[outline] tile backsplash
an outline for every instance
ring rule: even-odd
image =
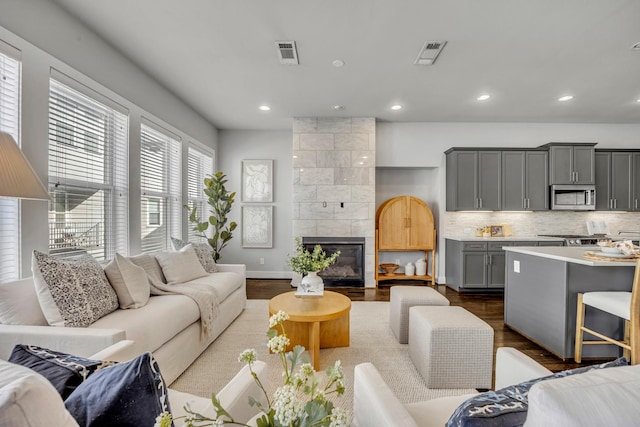
[[[473,228],[472,236],[476,227],[487,225],[511,224],[514,237],[530,237],[542,234],[568,234],[587,235],[586,221],[590,220],[605,221],[609,226],[611,234],[616,234],[620,231],[637,231],[640,235],[640,213],[632,212],[620,213],[598,212],[583,212],[546,211],[542,212],[445,212],[442,223],[444,227],[444,236],[463,236],[465,228]]]

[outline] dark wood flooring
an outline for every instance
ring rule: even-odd
[[[564,361],[504,325],[504,314],[503,293],[484,294],[459,293],[443,285],[437,285],[435,288],[449,299],[451,305],[461,306],[481,318],[494,328],[494,347],[513,347],[521,351],[554,372],[581,366],[570,360]],[[255,279],[247,279],[247,294],[249,299],[269,299],[281,293],[293,290],[289,280]],[[330,288],[329,290],[345,294],[353,301],[389,301],[389,290],[391,285],[382,285],[377,288]],[[413,284],[411,282],[402,282],[403,285]],[[425,286],[420,281],[414,284]],[[587,365],[597,361],[586,361]]]

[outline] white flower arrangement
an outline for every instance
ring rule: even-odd
[[[251,397],[249,403],[258,407],[263,414],[256,420],[256,427],[345,427],[350,425],[348,414],[343,410],[335,407],[327,396],[335,393],[340,397],[344,392],[344,379],[340,360],[336,361],[334,365],[326,369],[326,384],[321,388],[321,379],[309,362],[309,357],[303,346],[296,345],[291,352],[285,352],[290,343],[284,329],[284,323],[289,317],[287,313],[280,311],[269,318],[268,348],[279,356],[283,367],[284,385],[278,388],[271,399],[252,368],[252,364],[257,361],[256,349],[246,349],[238,356],[238,361],[247,363],[254,379],[266,398],[266,406]],[[195,427],[231,425],[250,426],[235,421],[223,407],[214,395],[211,400],[216,410],[216,418],[212,419],[192,411],[189,406],[184,407],[187,414],[183,427]],[[171,413],[165,412],[157,418],[154,427],[169,427],[173,419]],[[306,400],[301,400],[300,395],[309,396]]]

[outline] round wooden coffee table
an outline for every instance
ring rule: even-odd
[[[314,370],[319,371],[319,348],[348,347],[350,340],[350,314],[351,302],[349,298],[337,292],[325,291],[322,297],[297,297],[294,292],[288,292],[272,298],[269,303],[269,312],[270,316],[281,310],[289,314],[289,320],[284,323],[285,331],[291,342],[289,350],[296,345],[302,345],[308,350]]]

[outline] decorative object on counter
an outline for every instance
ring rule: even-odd
[[[302,279],[297,291],[295,295],[300,297],[313,296],[322,296],[324,293],[324,283],[322,277],[319,276],[317,272],[313,271],[309,271]]]
[[[415,273],[415,265],[412,263],[410,262],[405,265],[405,275],[408,276],[413,276]]]
[[[394,275],[394,272],[399,268],[399,264],[389,263],[382,263],[384,264],[380,264],[380,269],[384,270],[384,274],[390,276]]]
[[[417,260],[416,261],[415,265],[416,271],[416,275],[418,276],[422,276],[426,275],[427,265],[426,260],[425,260],[421,258]]]

